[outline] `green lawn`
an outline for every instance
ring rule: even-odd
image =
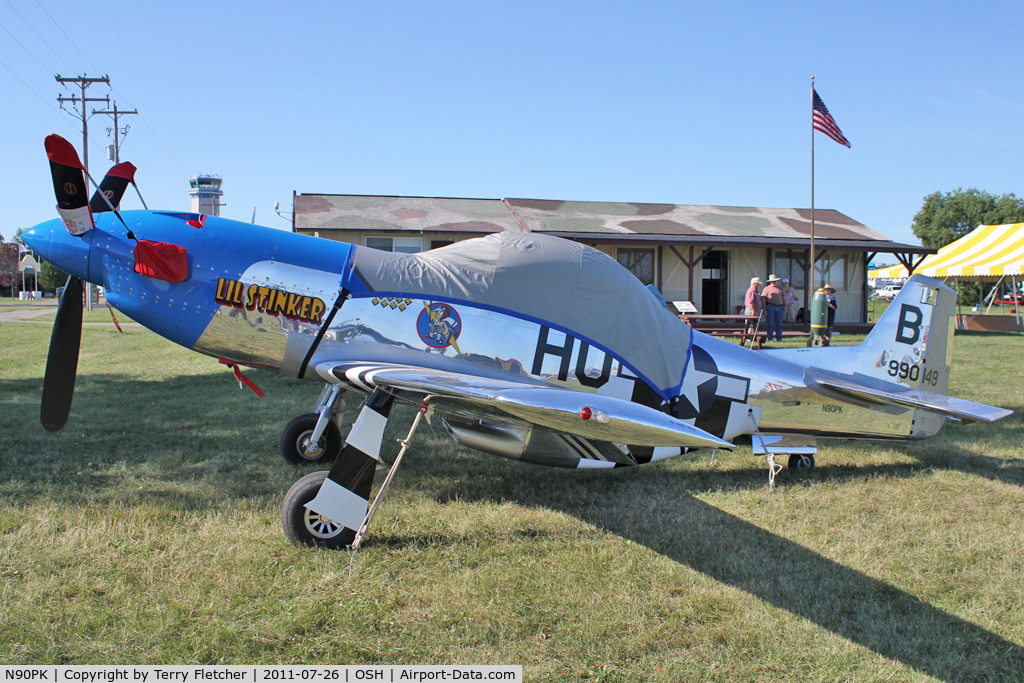
[[[83,310],[83,322],[88,322],[113,323],[110,309],[104,304],[94,305],[92,311]],[[35,317],[34,320],[53,322],[56,316],[56,309],[53,312]],[[132,320],[125,314],[115,310],[114,315],[118,323],[132,322]]]
[[[743,447],[710,465],[706,457],[606,472],[547,470],[453,447],[439,425],[421,430],[351,571],[347,553],[294,548],[280,532],[279,506],[285,490],[304,473],[285,464],[276,450],[280,431],[290,418],[311,408],[319,387],[253,371],[249,374],[268,394],[263,400],[239,388],[226,368],[139,329],[85,328],[75,401],[68,427],[54,435],[39,427],[38,403],[50,327],[36,324],[0,323],[0,656],[1,663],[521,663],[529,681],[814,681],[1021,680],[1024,672],[1024,373],[1020,335],[968,333],[957,337],[953,394],[1013,408],[1017,413],[996,425],[951,425],[933,440],[904,445],[825,442],[811,475],[781,474],[775,493],[768,493],[765,463]],[[387,440],[386,457],[392,458],[412,413],[402,408]]]

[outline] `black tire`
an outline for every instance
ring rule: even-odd
[[[329,421],[315,451],[307,452],[302,448],[302,444],[313,431],[319,417],[317,413],[308,413],[296,417],[288,423],[281,435],[281,452],[286,461],[295,465],[328,464],[332,463],[340,453],[343,445],[339,429],[333,421]]]
[[[813,454],[791,454],[789,457],[788,466],[790,470],[809,471],[813,469],[815,465],[815,462]]]
[[[353,542],[356,532],[314,512],[305,507],[306,503],[314,499],[328,475],[328,471],[319,471],[306,475],[291,486],[284,499],[282,506],[282,526],[285,534],[293,544],[334,549],[347,547]]]

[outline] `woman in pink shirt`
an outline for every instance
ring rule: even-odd
[[[761,284],[760,278],[755,276],[750,280],[750,286],[745,295],[745,315],[760,315],[762,308],[761,296],[759,292],[759,288]]]

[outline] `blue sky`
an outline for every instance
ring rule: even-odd
[[[140,168],[136,177],[151,208],[186,209],[188,174],[209,171],[224,177],[224,216],[268,225],[288,228],[273,211],[274,201],[290,211],[292,192],[617,201],[805,208],[810,206],[811,78],[853,147],[849,150],[816,132],[815,206],[837,209],[896,240],[917,243],[909,228],[925,194],[970,186],[996,193],[1024,193],[1024,52],[1018,43],[1024,3],[872,2],[851,3],[677,2],[223,2],[131,3],[3,0],[0,5],[0,81],[5,97],[0,185],[4,197],[0,228],[3,236],[56,215],[42,140],[55,132],[81,147],[80,120],[58,108],[57,95],[72,96],[53,76],[109,75],[113,87],[91,86],[88,96],[111,95],[121,109],[138,108],[121,154]],[[98,180],[109,165],[104,155],[110,116],[90,117],[90,166]],[[125,208],[140,207],[130,193]]]

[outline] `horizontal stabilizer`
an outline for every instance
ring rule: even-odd
[[[809,385],[813,388],[822,387],[870,404],[898,406],[913,409],[919,408],[968,421],[993,422],[1012,414],[1011,410],[996,407],[931,392],[913,389],[900,390],[895,388],[891,390],[866,385],[851,379],[816,370],[808,370]]]
[[[472,409],[487,408],[551,430],[597,440],[645,446],[674,446],[690,448],[733,448],[732,444],[696,427],[650,407],[617,398],[552,386],[481,377],[420,367],[380,364],[347,364],[324,363],[316,367],[321,376],[363,390],[378,386],[456,401]]]

